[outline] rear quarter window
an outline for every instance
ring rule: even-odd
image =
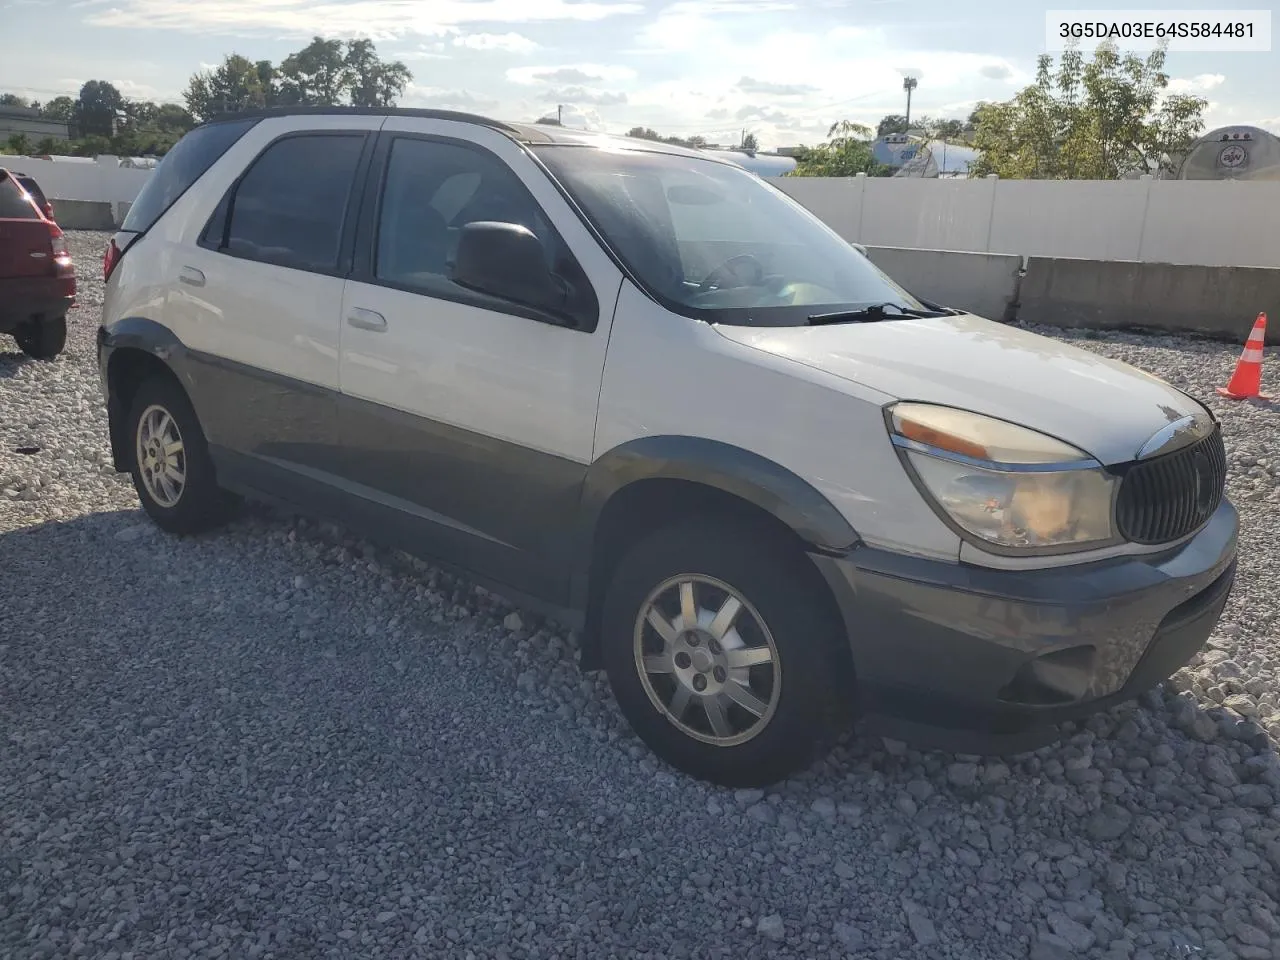
[[[138,233],[145,232],[232,146],[259,121],[255,118],[214,123],[194,129],[175,145],[160,162],[133,203],[121,229]]]
[[[40,219],[40,216],[21,188],[17,184],[8,174],[0,172],[0,219],[18,219],[29,220]]]

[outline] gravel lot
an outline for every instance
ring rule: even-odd
[[[68,351],[53,365],[32,364],[0,342],[0,957],[325,957],[840,958],[1280,957],[1280,671],[1276,547],[1280,534],[1276,408],[1217,399],[1241,346],[1120,335],[1080,340],[1088,348],[1133,362],[1209,400],[1227,426],[1231,494],[1243,512],[1243,560],[1236,592],[1203,658],[1166,689],[1091,721],[1061,745],[1006,762],[909,751],[896,744],[852,739],[819,768],[775,791],[721,791],[661,770],[625,728],[602,683],[577,673],[575,638],[435,570],[313,525],[255,509],[219,536],[176,542],[147,523],[126,478],[111,471],[94,352],[103,234],[71,234],[83,291]],[[1268,349],[1269,380],[1280,357]]]

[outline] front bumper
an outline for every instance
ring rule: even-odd
[[[1022,753],[1058,739],[1058,723],[1080,718],[1136,696],[1170,676],[1194,656],[1214,628],[1229,596],[1236,570],[1238,515],[1227,501],[1192,539],[1169,551],[1058,568],[1010,571],[931,561],[860,547],[841,557],[813,556],[839,604],[851,645],[858,682],[859,709],[872,732],[928,747],[975,754]]]

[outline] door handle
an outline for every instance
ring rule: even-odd
[[[179,277],[180,282],[191,286],[200,287],[204,286],[205,282],[205,276],[201,270],[188,266],[184,266],[180,272]]]
[[[347,315],[347,323],[353,327],[378,332],[386,331],[387,321],[382,315],[376,312],[359,308],[352,308]]]

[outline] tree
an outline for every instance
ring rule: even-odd
[[[37,143],[35,153],[39,155],[47,156],[57,154],[60,149],[58,141],[51,137],[44,137]]]
[[[815,147],[801,147],[796,154],[797,166],[786,176],[845,177],[862,173],[872,176],[879,175],[887,169],[875,160],[871,147],[873,132],[869,127],[846,120],[835,123],[829,130],[827,142]]]
[[[958,119],[946,119],[938,122],[936,126],[935,135],[937,138],[945,140],[954,140],[962,137],[964,132],[964,125],[962,121]]]
[[[753,154],[757,152],[759,148],[758,141],[754,133],[745,133],[739,148],[742,152]]]
[[[562,126],[562,123],[558,117],[549,115],[540,118],[535,122],[539,125],[545,125]]]
[[[7,141],[7,146],[12,153],[21,156],[29,156],[33,152],[29,138],[25,134],[19,133],[10,136]]]
[[[1121,55],[1113,44],[1103,43],[1087,64],[1077,48],[1065,51],[1055,70],[1052,56],[1044,55],[1039,59],[1036,82],[1007,102],[981,105],[976,111],[973,144],[980,156],[970,167],[970,176],[996,175],[1014,179],[1119,179],[1132,172],[1153,173],[1170,166],[1168,157],[1181,151],[1204,129],[1202,114],[1208,103],[1203,98],[1165,93],[1169,80],[1164,68],[1166,49],[1164,44],[1144,59],[1134,54]]]
[[[876,137],[882,137],[893,134],[903,134],[907,132],[908,125],[906,117],[901,115],[886,115],[881,119],[877,125],[876,132]]]
[[[267,60],[255,63],[238,54],[228,54],[217,69],[200,72],[191,77],[183,97],[189,112],[196,120],[204,121],[219,114],[264,108],[278,101],[273,67]]]
[[[41,109],[42,116],[49,119],[69,124],[74,120],[76,101],[67,96],[59,96],[45,103]]]
[[[378,57],[373,41],[361,39],[348,42],[344,63],[348,73],[349,97],[351,105],[361,107],[388,107],[393,105],[412,79],[412,74],[402,61],[384,62]]]
[[[402,61],[381,61],[371,40],[354,40],[346,43],[316,36],[308,45],[285,58],[277,68],[269,61],[252,62],[240,55],[230,53],[218,69],[197,73],[191,77],[184,98],[190,114],[198,120],[206,120],[213,115],[277,105],[391,107],[414,77]]]
[[[315,36],[311,43],[299,51],[288,56],[279,66],[280,98],[283,103],[294,105],[338,105],[349,87],[348,71],[343,55],[343,44],[341,40],[326,40]]]
[[[110,137],[115,133],[117,121],[125,105],[125,100],[111,82],[92,80],[83,85],[73,107],[73,121],[77,133],[83,137],[93,136]]]
[[[33,103],[29,103],[23,98],[11,93],[4,93],[0,95],[0,106],[30,108],[34,106],[39,106]]]

